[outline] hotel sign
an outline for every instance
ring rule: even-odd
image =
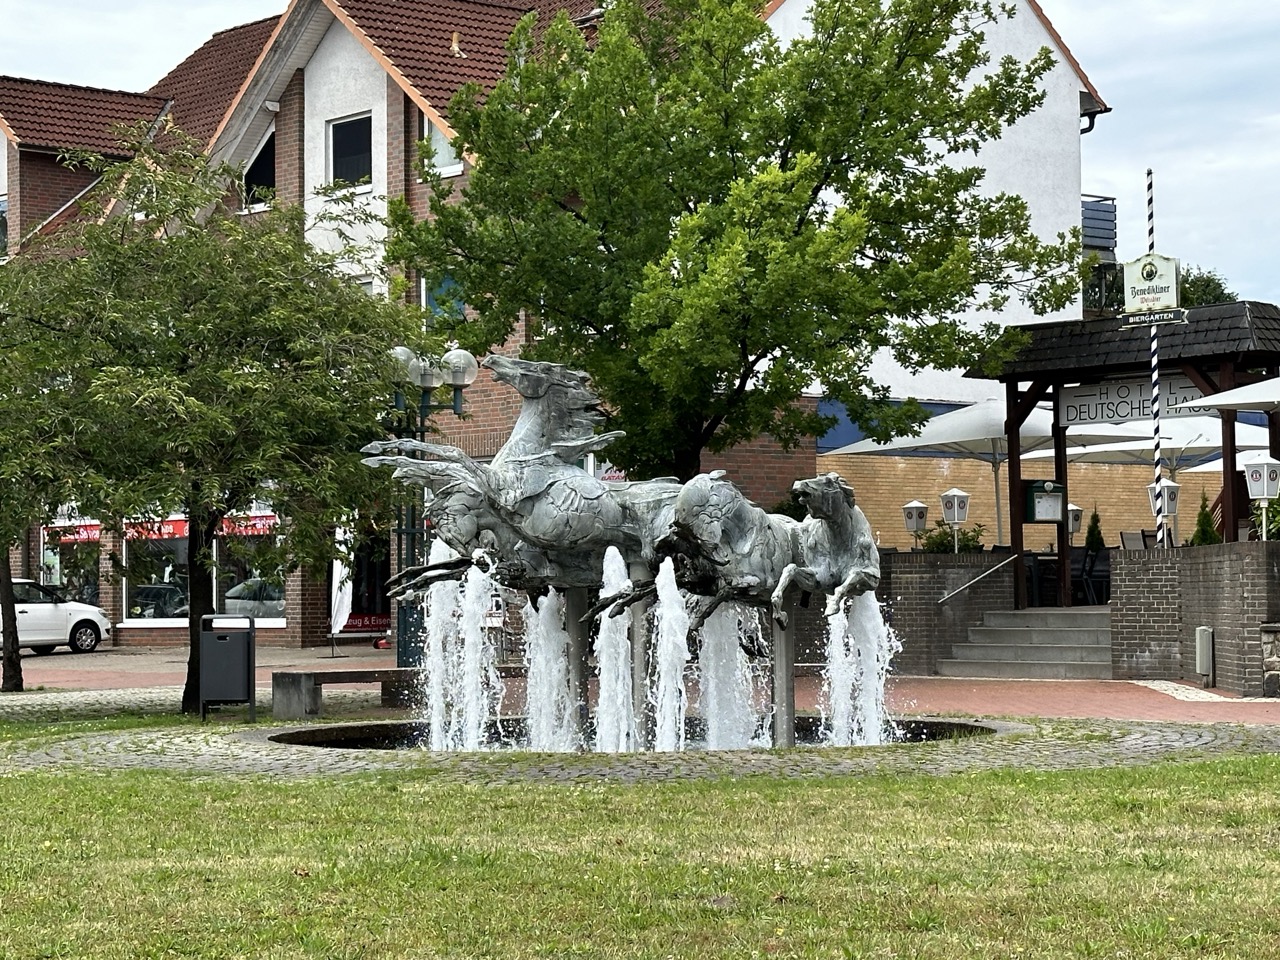
[[[1150,380],[1137,379],[1111,380],[1096,384],[1059,388],[1059,420],[1064,426],[1113,423],[1141,420],[1152,420]],[[1217,415],[1214,409],[1199,406],[1176,409],[1177,405],[1202,398],[1202,392],[1187,377],[1176,376],[1161,378],[1161,417],[1181,417],[1201,415]]]

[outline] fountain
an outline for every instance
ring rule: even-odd
[[[793,745],[795,628],[789,614],[796,596],[825,595],[829,653],[822,693],[823,740],[834,745],[878,744],[893,735],[882,692],[895,644],[874,597],[880,566],[870,530],[847,484],[835,474],[797,481],[794,490],[809,514],[802,522],[759,509],[718,471],[682,484],[672,479],[617,483],[603,482],[577,465],[583,455],[602,450],[621,434],[595,433],[603,418],[585,375],[557,365],[490,356],[484,364],[525,398],[512,436],[488,465],[477,462],[453,447],[404,439],[367,446],[367,465],[393,468],[398,480],[427,489],[426,513],[437,535],[427,566],[401,572],[391,585],[399,602],[424,602],[422,743],[435,750],[479,750],[504,701],[494,645],[482,623],[495,582],[537,597],[524,608],[525,658],[524,746],[538,751],[681,751],[696,725],[700,743],[713,750]],[[775,623],[768,640],[759,628],[761,607]],[[761,682],[770,664],[771,689]]]

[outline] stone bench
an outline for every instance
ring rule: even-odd
[[[322,686],[331,684],[382,683],[381,705],[392,707],[409,705],[420,675],[416,668],[404,667],[382,668],[311,671],[276,671],[272,673],[272,710],[274,719],[302,719],[321,716]]]

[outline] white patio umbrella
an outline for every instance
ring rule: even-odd
[[[1221,435],[1222,421],[1213,416],[1167,417],[1161,420],[1161,451],[1173,479],[1179,470],[1203,464],[1220,456],[1222,451]],[[1152,465],[1152,437],[1148,433],[1143,439],[1074,447],[1067,450],[1068,462]],[[1236,445],[1238,449],[1260,449],[1268,446],[1268,430],[1251,424],[1236,423]],[[1053,455],[1051,451],[1036,451],[1024,456],[1027,460],[1042,459]]]
[[[1204,397],[1179,405],[1179,407],[1206,407],[1217,409],[1264,411],[1280,410],[1280,378],[1273,378]]]
[[[989,398],[956,410],[934,416],[923,425],[918,435],[898,438],[882,444],[871,440],[863,440],[829,452],[823,456],[846,454],[868,454],[891,455],[910,452],[944,454],[985,461],[992,465],[996,504],[997,542],[1003,543],[1003,514],[999,483],[999,469],[1008,457],[1005,433],[1006,403],[1002,398]],[[1140,429],[1127,424],[1103,424],[1068,427],[1068,441],[1080,445],[1127,439],[1136,440],[1145,435]],[[1032,410],[1020,430],[1022,452],[1052,447],[1053,414],[1049,408],[1039,406]]]
[[[1242,471],[1248,466],[1256,462],[1270,459],[1268,449],[1248,449],[1246,450],[1238,451],[1236,459],[1237,471]],[[1183,473],[1204,473],[1222,471],[1222,460],[1218,458],[1185,469]]]

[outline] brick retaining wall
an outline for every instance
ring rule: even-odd
[[[882,580],[876,596],[887,606],[886,617],[898,635],[903,648],[894,661],[894,673],[910,675],[934,675],[937,671],[937,660],[950,657],[952,645],[967,640],[968,628],[981,623],[986,610],[1009,610],[1013,608],[1013,563],[1006,565],[943,604],[937,601],[1005,560],[1009,555],[986,552],[954,554],[897,553],[886,552],[881,555]]]
[[[1198,681],[1195,658],[1195,631],[1200,625],[1214,628],[1216,686],[1225,692],[1257,697],[1263,693],[1263,657],[1260,626],[1280,619],[1280,543],[1257,541],[1160,551],[1113,551],[1112,556],[1112,586],[1111,609],[1113,674],[1118,679],[1164,679]]]

